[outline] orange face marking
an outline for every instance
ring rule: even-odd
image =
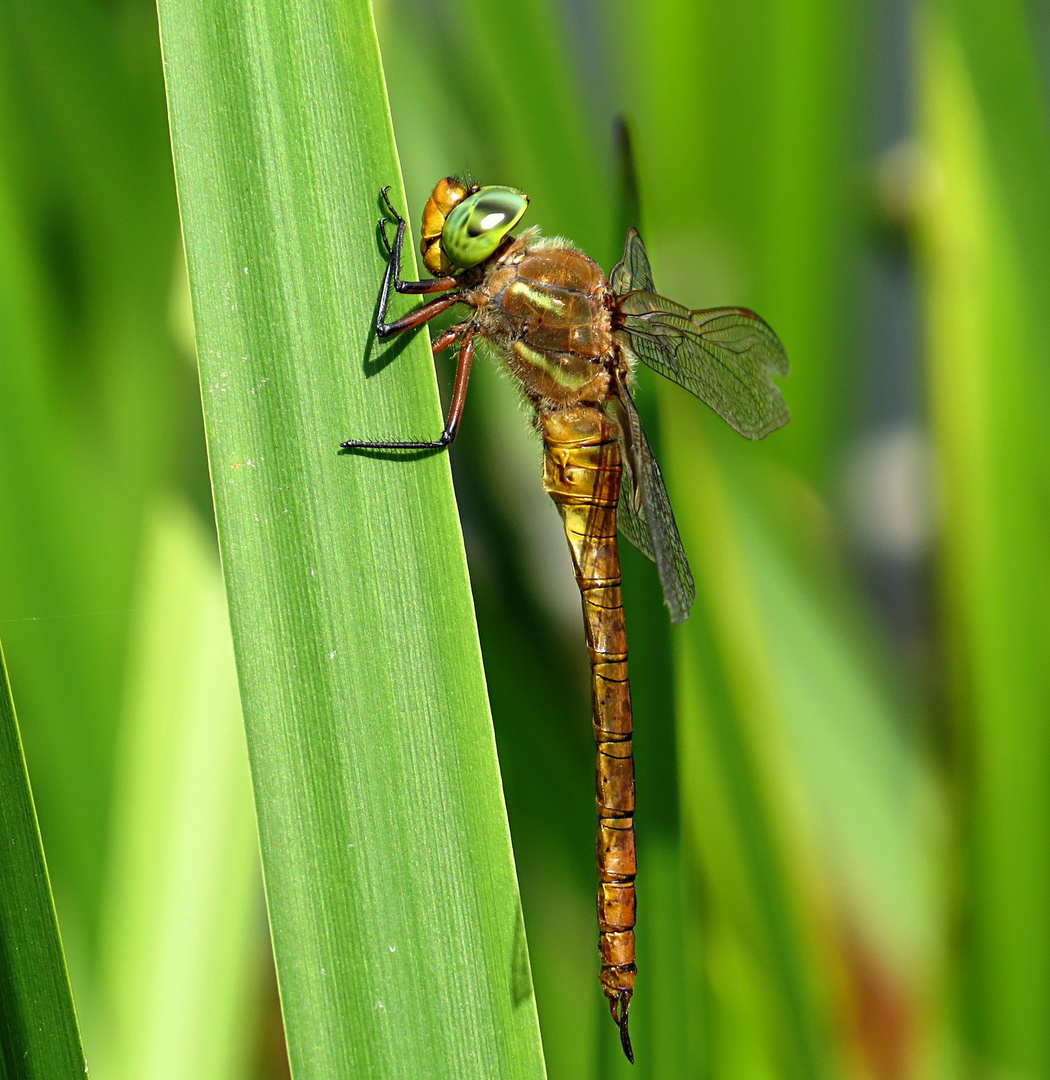
[[[426,269],[436,276],[446,275],[454,269],[441,247],[441,236],[448,215],[457,204],[477,189],[476,185],[469,187],[456,177],[445,177],[438,182],[423,208],[420,249]]]

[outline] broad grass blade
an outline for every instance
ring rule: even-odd
[[[960,948],[944,978],[958,991],[954,1022],[967,1067],[1010,1075],[1045,1075],[1050,1069],[1050,1042],[1043,1008],[1050,995],[1050,953],[1045,946],[1050,908],[1050,676],[1046,630],[1050,599],[1050,541],[1045,494],[1050,480],[1045,435],[1050,388],[1046,358],[1050,323],[1044,299],[1050,261],[1046,193],[1050,184],[1050,150],[1042,71],[1031,35],[1032,10],[1017,2],[986,8],[960,2],[924,5],[918,25],[922,155],[916,192],[931,411],[938,474],[942,482],[939,598],[946,653],[946,699],[951,703],[954,786],[962,812],[957,826],[961,861]]]
[[[441,429],[435,383],[424,338],[379,348],[369,332],[384,255],[376,237],[380,186],[390,184],[395,205],[404,205],[369,5],[363,1],[240,2],[213,9],[162,0],[160,9],[174,148],[193,299],[215,500],[253,774],[270,914],[292,1067],[298,1080],[337,1076],[531,1077],[544,1075],[516,885],[463,552],[446,456],[399,459],[338,454],[342,439],[415,435]]]

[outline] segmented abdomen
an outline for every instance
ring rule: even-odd
[[[581,406],[540,413],[540,426],[545,442],[544,486],[561,511],[581,595],[592,670],[593,723],[597,747],[596,790],[599,823],[596,848],[599,883],[597,903],[602,963],[601,980],[616,1022],[622,1022],[633,990],[636,969],[634,936],[636,856],[633,818],[635,806],[631,700],[628,679],[626,634],[621,596],[621,578],[616,529],[616,512],[622,472],[618,425],[597,407]]]

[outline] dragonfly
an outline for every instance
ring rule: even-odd
[[[528,401],[544,446],[543,485],[560,512],[582,601],[591,670],[592,716],[596,748],[598,920],[601,983],[627,1059],[634,1062],[628,1018],[637,972],[635,950],[636,900],[635,787],[627,640],[622,601],[618,533],[655,563],[672,623],[683,623],[695,600],[695,585],[660,470],[630,394],[639,361],[688,390],[746,439],[760,439],[787,423],[790,416],[775,377],[788,375],[785,347],[767,323],[751,310],[734,306],[693,311],[656,293],[646,249],[636,228],[628,229],[623,256],[607,277],[597,263],[566,240],[543,237],[535,227],[513,235],[530,202],[522,191],[445,177],[437,183],[422,212],[421,252],[431,280],[410,281],[400,278],[406,223],[382,189],[386,212],[377,225],[387,253],[374,328],[380,340],[419,328],[451,307],[466,307],[467,314],[433,339],[434,356],[458,343],[458,362],[445,428],[434,440],[342,442],[346,450],[437,450],[451,445],[461,422],[477,338],[487,340]],[[442,294],[399,318],[386,321],[392,292],[411,295]]]

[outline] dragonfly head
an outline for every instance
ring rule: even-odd
[[[428,270],[435,275],[447,274],[478,265],[491,256],[524,214],[529,202],[527,195],[508,187],[468,185],[452,177],[440,180],[424,207],[421,247],[424,263]]]

